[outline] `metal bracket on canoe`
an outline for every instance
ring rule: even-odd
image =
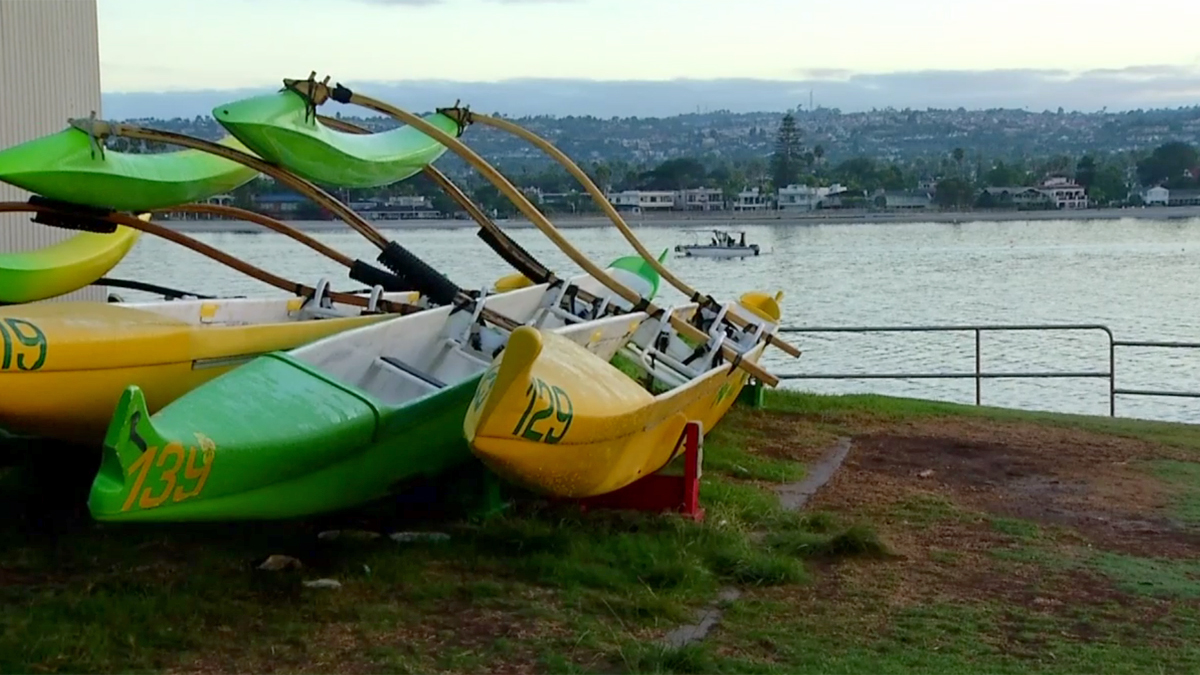
[[[642,350],[657,349],[662,352],[666,353],[666,347],[657,347],[664,339],[669,340],[671,336],[675,334],[674,328],[668,323],[675,310],[674,305],[663,308],[661,315],[652,316],[643,322],[643,326],[650,326],[649,330],[644,331],[640,326],[630,343]],[[644,345],[636,338],[636,334],[645,334]]]
[[[748,322],[741,332],[742,333],[742,337],[749,336],[751,345],[755,344],[761,340],[763,335],[766,330],[766,323],[759,321],[754,322]],[[755,328],[751,334],[750,327]],[[736,340],[740,343],[742,340]]]
[[[555,308],[560,308],[564,309],[569,313],[574,315],[576,310],[574,303],[574,294],[573,291],[570,295],[572,301],[570,307],[563,307],[564,299],[568,296],[568,292],[572,289],[577,288],[572,284],[564,284],[559,287],[557,292],[548,306]]]
[[[364,311],[365,314],[370,313],[368,314],[379,313],[378,305],[383,296],[384,290],[381,285],[374,285],[371,290],[366,309]]]
[[[714,337],[718,334],[725,335],[722,329],[724,319],[728,311],[728,305],[723,305],[720,311],[716,314],[715,318],[708,331],[710,336]]]
[[[479,294],[475,300],[475,306],[473,310],[471,320],[472,324],[477,324],[482,325],[483,321],[481,317],[485,308],[486,300],[488,296],[487,287],[485,286],[480,289]]]
[[[485,307],[487,294],[486,287],[480,291],[480,295],[473,300],[474,305],[470,319],[459,341],[462,344],[472,344],[471,339],[477,339],[479,326],[483,324],[481,317]]]
[[[315,317],[338,317],[343,316],[335,310],[331,299],[328,295],[331,282],[326,278],[321,278],[316,285],[312,296],[305,299],[300,308],[300,313]]]
[[[317,303],[318,307],[325,308],[332,308],[332,302],[328,295],[330,284],[328,278],[321,278],[318,282],[312,300]]]
[[[723,332],[714,341],[710,342],[711,346],[710,350],[712,354],[712,367],[716,367],[722,364],[724,356],[721,348],[725,344],[727,337]]]
[[[673,386],[679,386],[700,375],[696,369],[673,357],[667,351],[672,330],[667,319],[655,319],[660,322],[658,330],[654,332],[649,344],[645,345],[632,344],[640,349],[640,354],[636,351],[632,352],[645,367],[651,377],[670,382]],[[671,317],[675,307],[669,307],[664,313],[663,317]]]
[[[590,318],[594,320],[603,317],[608,306],[611,300],[611,296],[607,295],[602,298],[597,298],[598,304],[593,302],[593,312]]]
[[[543,327],[550,316],[555,316],[561,319],[567,325],[577,324],[585,321],[585,317],[582,317],[566,309],[555,304],[543,308],[542,316],[537,320],[536,327]]]
[[[660,318],[655,319],[658,324],[656,336],[652,344],[655,349],[665,353],[669,345],[670,338],[675,332],[674,328],[670,325],[670,319],[674,314],[676,308],[673,304],[664,307]]]
[[[91,159],[95,159],[98,151],[101,160],[105,159],[105,148],[103,139],[112,133],[109,123],[102,120],[98,120],[96,111],[92,110],[88,118],[84,119],[69,119],[67,124],[88,134],[91,151]]]

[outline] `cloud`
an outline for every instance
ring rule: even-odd
[[[371,5],[386,6],[429,6],[446,4],[449,0],[354,0],[352,1]],[[579,2],[582,0],[486,0],[490,2],[497,2],[503,4],[529,4],[572,3]]]
[[[386,100],[404,101],[409,109],[428,110],[460,100],[476,109],[518,115],[666,116],[702,110],[728,109],[735,112],[780,111],[808,104],[810,90],[817,104],[849,112],[877,108],[1026,108],[1037,111],[1058,109],[1094,111],[1106,108],[1111,111],[1161,107],[1192,106],[1200,99],[1200,68],[1164,65],[1074,72],[1052,69],[969,71],[942,70],[851,74],[842,79],[831,79],[835,68],[817,72],[826,77],[785,80],[739,79],[640,81],[612,81],[524,78],[490,82],[467,82],[440,80],[358,81],[342,80],[347,85]],[[117,119],[146,116],[166,117],[204,115],[220,103],[264,92],[266,89],[146,93],[111,93],[104,95],[104,116]]]
[[[856,73],[850,70],[838,68],[818,68],[799,68],[793,71],[796,76],[805,80],[844,80],[852,78]]]

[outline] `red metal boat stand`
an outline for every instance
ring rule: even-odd
[[[699,504],[699,480],[702,473],[703,451],[703,431],[699,422],[691,421],[686,426],[678,442],[682,444],[682,453],[684,457],[684,475],[671,475],[662,471],[646,476],[614,492],[573,501],[585,512],[591,509],[608,509],[631,510],[651,512],[676,511],[695,521],[703,521],[705,511]]]

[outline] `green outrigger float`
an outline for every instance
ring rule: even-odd
[[[569,290],[591,279],[583,276],[553,285],[541,284],[489,296],[471,312],[447,305],[338,334],[291,351],[265,355],[194,389],[150,417],[140,390],[132,385],[121,398],[105,438],[102,465],[92,485],[88,505],[93,517],[102,521],[188,521],[293,518],[359,506],[402,489],[407,481],[441,473],[473,459],[462,432],[462,422],[483,373],[507,341],[508,331],[481,320],[484,306],[518,322],[557,330],[607,361],[626,343],[649,316],[641,311],[584,321],[597,307],[577,301]],[[606,271],[645,295],[653,295],[659,276],[638,258],[616,260]]]
[[[196,148],[149,154],[119,152],[107,148],[87,131],[87,119],[67,129],[0,150],[0,180],[55,201],[102,209],[137,212],[150,211],[203,200],[239,187],[258,175],[258,170]],[[407,126],[376,134],[362,135],[340,132],[325,125],[308,110],[305,98],[286,88],[274,93],[217,106],[212,113],[230,134],[217,144],[290,168],[295,174],[317,183],[349,188],[374,187],[408,179],[442,156],[447,148],[424,134]],[[464,130],[457,120],[437,112],[423,118],[440,129],[458,136]]]
[[[426,135],[408,126],[368,135],[341,132],[321,123],[309,109],[307,100],[295,91],[284,89],[278,92],[220,105],[211,110],[214,118],[232,135],[269,162],[286,167],[293,173],[316,183],[348,188],[364,188],[385,185],[409,178],[442,156],[447,149]],[[423,119],[447,133],[460,137],[463,129],[459,122],[445,114],[434,113]]]
[[[152,154],[126,153],[105,149],[85,131],[74,127],[0,150],[0,180],[52,200],[96,208],[136,212],[149,211],[207,199],[234,189],[252,180],[259,172],[233,161],[194,149]],[[232,136],[226,136],[218,144],[247,153],[249,149]]]

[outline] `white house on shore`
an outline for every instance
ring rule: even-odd
[[[817,209],[826,197],[844,192],[846,188],[836,183],[828,187],[811,187],[807,185],[800,185],[792,184],[778,190],[778,196],[777,209],[785,211],[812,211]]]
[[[618,211],[625,211],[633,213],[640,213],[648,211],[667,211],[675,208],[677,193],[673,191],[653,191],[627,190],[617,193],[609,193],[608,199]]]
[[[0,92],[0,149],[66,129],[68,119],[87,117],[92,111],[101,116],[98,22],[96,0],[0,0]],[[54,244],[78,233],[28,222],[31,214],[0,214],[0,252],[31,250]],[[104,301],[108,289],[91,286],[61,298]],[[29,194],[6,184],[0,184],[0,201],[25,201]]]
[[[1079,185],[1072,180],[1062,177],[1052,177],[1043,182],[1037,189],[1048,197],[1058,209],[1084,209],[1088,207],[1088,200],[1085,188]]]
[[[726,207],[723,192],[713,188],[695,188],[676,191],[660,191],[628,190],[607,195],[609,202],[620,211],[627,211],[635,213],[650,211],[680,210],[687,211],[704,211],[721,210]]]
[[[696,188],[683,190],[678,193],[676,204],[677,208],[688,211],[702,211],[721,210],[725,208],[724,194],[721,190],[710,188]]]
[[[1146,189],[1142,194],[1143,203],[1148,206],[1195,206],[1200,205],[1200,190],[1192,189],[1171,189],[1161,186],[1157,186]]]
[[[739,192],[733,207],[734,211],[755,211],[768,209],[771,205],[770,200],[770,196],[761,192],[759,188],[756,187]]]
[[[1166,188],[1162,186],[1157,186],[1147,189],[1143,194],[1143,202],[1147,205],[1155,205],[1168,206],[1170,199],[1170,191]]]

